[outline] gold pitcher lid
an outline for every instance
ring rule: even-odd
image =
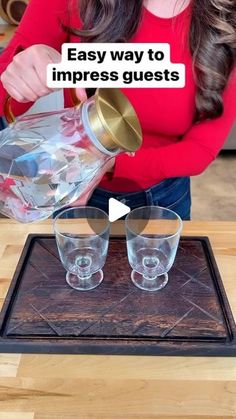
[[[121,149],[124,151],[131,152],[135,151],[142,145],[142,130],[136,113],[133,107],[125,95],[117,88],[97,88],[94,98],[95,98],[95,106],[91,106],[88,111],[88,115],[92,130],[98,139],[105,148],[110,151]]]

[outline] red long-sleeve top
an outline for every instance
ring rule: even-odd
[[[117,156],[113,177],[102,181],[101,186],[111,190],[126,191],[126,184],[120,178],[133,180],[142,188],[147,188],[167,178],[185,176],[199,175],[215,158],[222,147],[235,121],[236,111],[236,71],[232,72],[227,86],[224,92],[224,112],[221,117],[195,124],[194,117],[196,111],[195,100],[196,88],[192,68],[192,60],[188,43],[188,37],[191,15],[191,7],[188,7],[176,17],[168,19],[157,17],[145,9],[138,31],[131,41],[136,42],[148,42],[169,43],[171,48],[171,62],[184,63],[186,67],[186,86],[182,88],[154,88],[141,89],[127,88],[123,90],[133,105],[140,120],[143,132],[143,144],[133,157],[124,154]],[[63,29],[62,22],[71,26],[79,28],[81,24],[76,7],[77,0],[74,4],[74,11],[69,15],[68,10],[69,0],[31,0],[20,25],[10,43],[0,58],[0,74],[4,71],[17,52],[34,44],[46,44],[61,52],[61,45],[65,42],[79,42],[79,38],[74,35],[68,35]],[[14,101],[13,108],[16,115],[23,113],[31,104],[21,104]],[[0,83],[0,114],[3,115],[3,104],[7,93]],[[69,93],[65,88],[64,93],[66,107],[72,105]]]

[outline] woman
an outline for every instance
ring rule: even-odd
[[[112,196],[121,200],[132,208],[145,205],[160,205],[173,209],[184,219],[189,219],[191,202],[189,177],[200,174],[215,158],[222,147],[235,120],[236,100],[235,48],[236,42],[236,14],[235,1],[229,0],[131,0],[71,0],[31,0],[23,19],[12,41],[0,59],[1,83],[1,114],[3,114],[3,105],[7,92],[13,97],[13,111],[18,115],[22,113],[38,98],[47,94],[51,91],[46,85],[46,67],[48,63],[60,62],[61,43],[82,41],[91,42],[169,42],[171,50],[171,61],[186,64],[186,87],[181,89],[136,89],[128,88],[123,90],[135,108],[141,122],[144,137],[143,146],[134,156],[123,154],[102,171],[109,170],[87,203],[107,210],[107,201]],[[72,106],[69,93],[65,88],[65,106]],[[84,100],[86,96],[85,90],[77,89],[79,99]],[[88,199],[90,192],[83,198]]]

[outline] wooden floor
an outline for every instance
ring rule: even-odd
[[[212,163],[204,173],[191,179],[192,189],[192,220],[220,220],[231,221],[236,220],[236,151],[232,152],[224,152]]]

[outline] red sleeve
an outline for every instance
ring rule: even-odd
[[[61,23],[65,23],[68,15],[68,0],[31,0],[25,12],[22,20],[11,41],[0,57],[0,74],[2,74],[10,63],[16,53],[34,44],[44,44],[52,47],[56,49],[60,52],[62,43],[66,41],[67,35],[63,29]],[[19,115],[26,111],[32,104],[32,103],[21,104],[14,100],[12,106],[15,115]],[[6,96],[6,92],[1,82],[0,83],[0,115],[4,114],[3,106]]]
[[[191,128],[179,142],[158,148],[141,148],[136,154],[134,158],[123,154],[117,157],[114,172],[114,177],[130,178],[134,179],[134,174],[137,174],[136,180],[140,181],[144,178],[151,179],[153,183],[157,183],[167,178],[176,177],[197,175],[203,172],[207,167],[217,156],[228,136],[233,125],[236,120],[236,69],[231,75],[223,96],[224,104],[224,111],[222,116],[216,119],[204,121],[194,125]]]

